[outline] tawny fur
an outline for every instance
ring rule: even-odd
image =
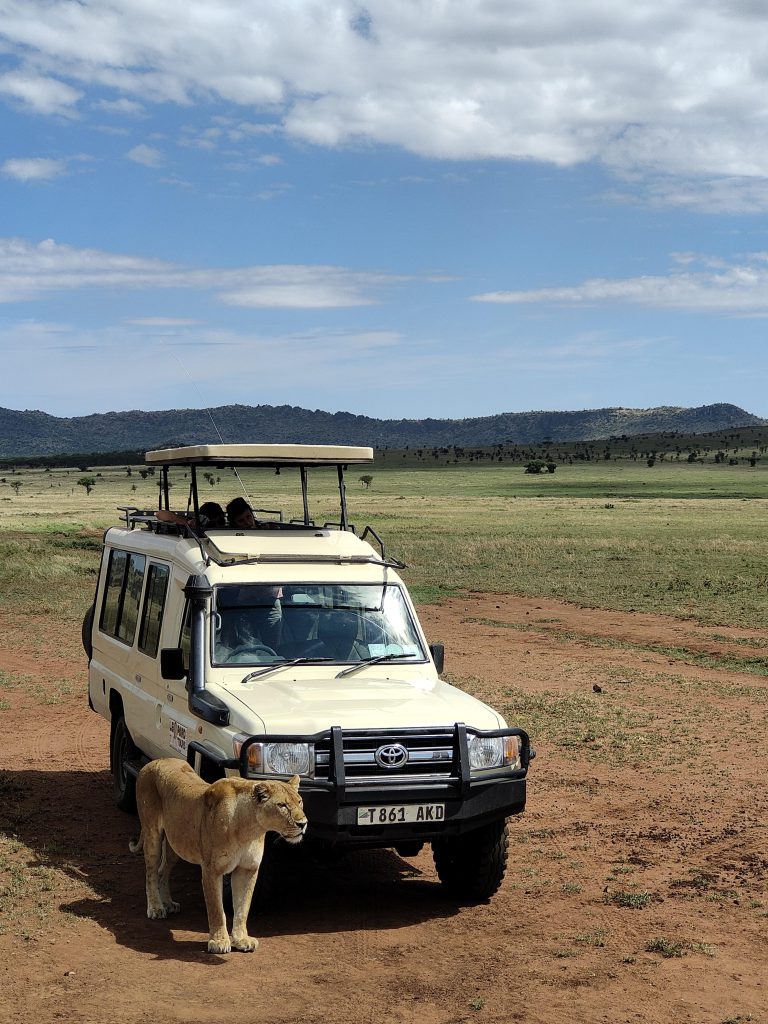
[[[169,877],[178,858],[200,865],[209,926],[208,952],[227,953],[234,949],[247,952],[257,949],[258,941],[247,934],[247,918],[268,831],[276,831],[292,844],[301,841],[308,824],[298,792],[299,776],[294,776],[289,783],[225,778],[211,784],[204,782],[187,763],[173,757],[150,762],[140,771],[135,789],[142,829],[138,841],[128,844],[132,853],[144,852],[146,871],[147,916],[153,919],[162,918],[181,909],[170,895]],[[228,934],[223,903],[223,875],[231,874],[233,909],[232,937]]]

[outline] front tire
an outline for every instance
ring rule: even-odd
[[[493,822],[460,836],[433,841],[433,858],[439,879],[451,897],[468,902],[480,902],[488,899],[497,892],[505,875],[508,857],[509,835],[506,820]]]
[[[115,802],[118,808],[127,813],[136,813],[136,778],[127,768],[127,762],[134,760],[140,755],[133,742],[122,714],[118,716],[114,723],[111,741],[111,766],[113,778],[113,790]]]

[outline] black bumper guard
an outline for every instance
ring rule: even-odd
[[[454,797],[468,798],[473,786],[488,785],[498,780],[521,780],[526,777],[530,761],[535,757],[528,734],[520,728],[509,728],[494,730],[480,730],[469,728],[463,723],[456,723],[453,728],[453,765],[456,773],[453,778],[419,785],[410,783],[404,788],[426,790],[449,789]],[[203,744],[193,741],[188,744],[187,761],[194,769],[197,755],[221,769],[238,770],[241,777],[248,778],[248,750],[256,743],[286,743],[329,744],[329,779],[301,778],[301,788],[305,791],[322,791],[335,794],[337,806],[359,800],[355,797],[349,801],[343,746],[344,733],[341,727],[335,726],[330,729],[313,734],[270,734],[250,736],[243,742],[238,758],[222,758]],[[521,740],[520,768],[508,771],[492,770],[472,778],[469,759],[469,745],[468,734],[488,738],[518,736]],[[434,733],[439,727],[391,730],[400,738]],[[357,737],[379,737],[386,742],[381,730],[365,730],[355,729],[349,731]],[[384,781],[371,777],[368,786],[360,785],[359,789],[374,789]],[[288,779],[288,775],[283,776],[263,773],[259,778]],[[394,775],[387,776],[389,786]]]

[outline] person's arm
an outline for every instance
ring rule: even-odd
[[[155,513],[156,518],[161,522],[184,526],[192,526],[193,520],[189,517],[181,515],[162,509],[158,509]]]

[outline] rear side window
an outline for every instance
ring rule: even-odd
[[[102,631],[113,636],[117,635],[117,624],[119,617],[121,596],[128,556],[126,551],[112,550],[110,554],[106,585],[99,626]]]
[[[155,658],[158,650],[163,611],[164,607],[169,576],[169,567],[151,562],[148,571],[143,610],[139,638],[139,649],[149,656]]]
[[[114,550],[110,554],[106,585],[100,619],[100,630],[129,645],[133,644],[138,620],[139,608],[146,563],[146,556],[136,553]]]

